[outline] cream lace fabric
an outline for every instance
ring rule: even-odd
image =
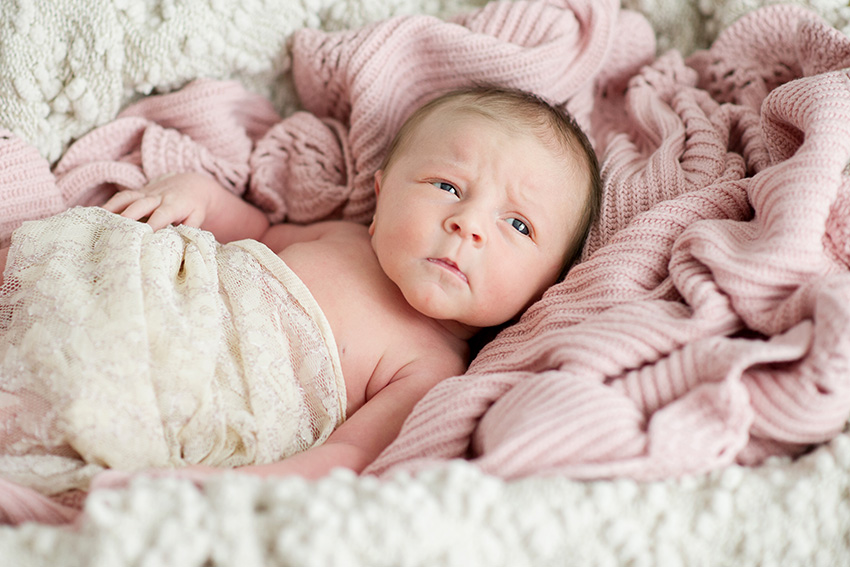
[[[218,245],[210,233],[185,227],[169,228],[153,233],[148,226],[95,208],[76,208],[54,217],[24,224],[15,234],[0,295],[0,475],[48,494],[87,487],[92,476],[107,467],[129,470],[202,464],[227,467],[276,461],[320,443],[345,419],[345,389],[335,343],[326,320],[307,288],[273,252],[253,240]]]

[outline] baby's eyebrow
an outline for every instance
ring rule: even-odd
[[[509,184],[507,190],[509,202],[513,205],[515,205],[518,210],[524,214],[528,214],[528,210],[536,216],[545,212],[547,208],[528,196],[535,194],[534,189],[525,183],[518,183],[516,184]]]
[[[446,167],[463,170],[468,169],[468,161],[461,156],[456,155],[453,151],[450,156],[441,158],[434,161],[439,161],[440,164]]]
[[[439,177],[448,177],[457,182],[467,182],[472,177],[469,165],[460,160],[449,158],[441,158],[437,159],[429,159],[424,161],[421,167],[428,175],[435,175]]]

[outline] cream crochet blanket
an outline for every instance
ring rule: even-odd
[[[645,454],[639,413],[624,406],[627,435],[597,437],[605,443],[535,445],[533,431],[499,426],[504,422],[535,423],[515,411],[528,399],[546,400],[557,375],[545,372],[537,390],[521,374],[539,370],[535,365],[594,367],[581,351],[548,347],[544,339],[520,351],[509,346],[537,333],[536,321],[551,322],[542,308],[493,345],[472,371],[484,373],[502,372],[504,363],[523,372],[501,374],[502,382],[450,383],[426,400],[376,470],[420,470],[412,477],[390,471],[383,480],[337,475],[312,485],[293,479],[266,483],[244,478],[215,479],[201,492],[189,484],[166,480],[142,480],[124,491],[94,493],[76,532],[36,525],[0,530],[0,544],[24,564],[77,559],[189,565],[210,561],[224,564],[483,565],[555,565],[573,557],[578,564],[842,564],[848,558],[848,509],[845,503],[850,467],[850,443],[845,433],[797,460],[773,459],[754,469],[733,465],[715,473],[644,483],[631,480],[576,482],[563,477],[499,480],[552,466],[573,476],[663,477],[672,471],[709,469],[740,453],[751,415],[735,404],[717,413],[720,430],[701,429],[703,443],[715,443],[717,460],[702,462],[611,460],[612,455]],[[72,41],[74,25],[63,13],[20,9],[6,29],[15,47],[2,53],[11,60],[35,50],[46,69],[28,73],[11,63],[1,122],[54,160],[70,139],[109,119],[127,102],[157,86],[167,90],[197,76],[234,77],[265,95],[275,91],[275,107],[286,115],[295,103],[287,74],[290,63],[284,41],[295,28],[307,25],[341,30],[398,13],[455,14],[469,5],[334,2],[315,6],[285,3],[272,10],[251,1],[235,6],[222,2],[137,4],[113,2],[81,12],[88,25],[113,29],[90,43]],[[777,126],[792,118],[804,130],[819,113],[789,103],[807,92],[841,92],[841,72],[827,76],[835,82],[804,82],[775,96],[768,126],[778,143],[764,151],[750,142],[758,137],[746,109],[755,110],[767,92],[759,69],[751,76],[721,65],[749,39],[756,50],[764,40],[768,59],[777,52],[777,38],[758,35],[752,23],[732,31],[709,57],[699,56],[689,62],[703,77],[714,76],[712,90],[703,91],[675,54],[663,57],[628,86],[656,94],[671,111],[658,114],[638,101],[617,99],[626,86],[609,91],[612,108],[632,106],[635,146],[625,136],[596,131],[597,142],[609,149],[609,175],[624,192],[611,192],[603,228],[632,226],[619,243],[627,249],[630,235],[658,250],[671,221],[694,213],[699,192],[633,220],[639,212],[677,194],[663,194],[671,173],[662,156],[675,155],[684,138],[683,156],[724,155],[727,144],[737,144],[753,174],[790,155],[802,140]],[[799,247],[798,260],[819,258],[796,276],[820,270],[837,274],[846,258],[846,200],[838,182],[844,163],[826,161],[812,170],[833,193],[799,201],[804,208],[776,216],[769,186],[783,177],[762,175],[762,192],[737,184],[744,162],[687,160],[694,168],[674,173],[676,181],[701,186],[711,181],[728,196],[717,216],[745,215],[749,203],[769,218],[788,219],[803,209],[831,220],[801,240],[773,240]],[[632,3],[658,24],[660,46],[702,47],[741,3]],[[677,296],[658,279],[651,263],[639,280],[603,261],[613,234],[597,228],[587,252],[604,251],[560,291],[591,290],[587,298],[598,298],[604,273],[631,285],[636,298],[645,292],[643,310],[627,306],[618,312],[642,324]],[[648,390],[659,376],[730,374],[726,357],[712,360],[710,343],[679,353],[667,364],[628,374],[614,400],[641,399],[641,412],[656,408],[691,385],[670,381],[668,390]],[[766,319],[754,312],[746,327],[772,335],[805,317],[827,322],[847,306],[826,287],[796,295]],[[790,445],[807,443],[815,437],[796,426],[818,417],[815,436],[834,435],[842,427],[842,408],[800,414],[800,405],[784,405],[793,427],[778,413],[767,411],[755,429],[765,440],[793,433]],[[735,372],[754,365],[767,380],[759,361],[799,360],[810,339],[839,341],[848,335],[839,327],[814,328],[804,325],[755,355],[731,361]],[[654,339],[655,354],[632,343],[603,352],[610,373],[637,366],[692,334],[673,324],[685,314],[666,309],[666,333],[649,336],[636,324],[633,338]],[[777,67],[776,83],[832,69],[842,50],[841,36],[812,24],[805,33],[831,57],[818,60],[818,48],[793,55],[808,62],[806,69]],[[433,459],[461,451],[479,415],[503,392],[513,389],[515,396],[490,410],[475,441],[485,471],[460,461],[432,468]],[[710,265],[713,253],[730,249],[754,236],[751,230],[711,232],[720,224],[704,223],[688,242],[715,242],[697,255]],[[676,288],[693,304],[708,297],[700,314],[725,326],[728,309],[706,285]],[[682,282],[697,273],[682,239],[678,255],[661,262]],[[846,25],[846,8],[837,3],[811,2],[838,29]],[[629,160],[664,140],[672,141],[656,159],[630,171]],[[577,305],[583,312],[564,311],[552,327],[572,325],[603,305]],[[102,89],[94,79],[74,82],[90,68],[105,68],[113,79]],[[634,203],[627,190],[633,185],[659,188],[650,202]],[[792,449],[782,444],[749,445],[750,457]],[[740,290],[742,268],[725,271],[723,289]],[[689,439],[687,435],[656,447],[674,457]],[[609,327],[601,318],[595,336],[622,330],[622,319],[613,318]],[[584,121],[593,121],[583,96],[570,103]],[[708,395],[741,396],[734,379]],[[717,143],[712,136],[734,122],[736,138]],[[740,114],[717,112],[716,101],[734,101]],[[811,399],[829,399],[823,383],[812,382]],[[276,41],[255,41],[268,27],[279,27]],[[18,509],[18,517],[49,517],[49,511]],[[782,408],[779,398],[766,396],[760,408]],[[637,69],[608,68],[609,75],[633,76]],[[789,23],[799,16],[793,10],[773,19]],[[353,217],[369,209],[362,202],[349,211]],[[479,401],[480,411],[451,401]],[[552,293],[548,299],[556,304],[568,294]],[[809,369],[830,361],[824,358],[807,362]],[[283,205],[270,194],[269,209]],[[568,415],[583,418],[579,404]],[[764,282],[783,283],[767,272]],[[193,17],[173,18],[188,9]]]

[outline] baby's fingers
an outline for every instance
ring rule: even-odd
[[[162,203],[162,195],[152,195],[133,190],[125,190],[116,194],[102,206],[107,210],[133,220],[142,221],[146,220]],[[156,230],[167,225],[167,222],[161,226],[151,226]]]
[[[162,197],[159,195],[146,195],[132,201],[121,210],[115,211],[123,217],[135,220],[143,220],[150,216],[162,203]],[[155,230],[159,229],[168,224],[168,222],[161,226],[150,226]]]
[[[108,211],[118,214],[122,213],[130,204],[146,196],[146,194],[135,190],[124,190],[116,193],[105,203],[101,206]]]
[[[192,203],[173,199],[163,198],[161,204],[150,215],[147,222],[155,231],[171,224],[176,225],[180,224],[193,227],[200,227],[204,219],[203,212],[194,207]]]

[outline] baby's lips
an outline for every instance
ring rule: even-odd
[[[466,283],[468,284],[468,279],[465,273],[459,268],[455,262],[448,258],[428,258],[428,261],[432,262],[442,267],[448,271],[454,274]]]

